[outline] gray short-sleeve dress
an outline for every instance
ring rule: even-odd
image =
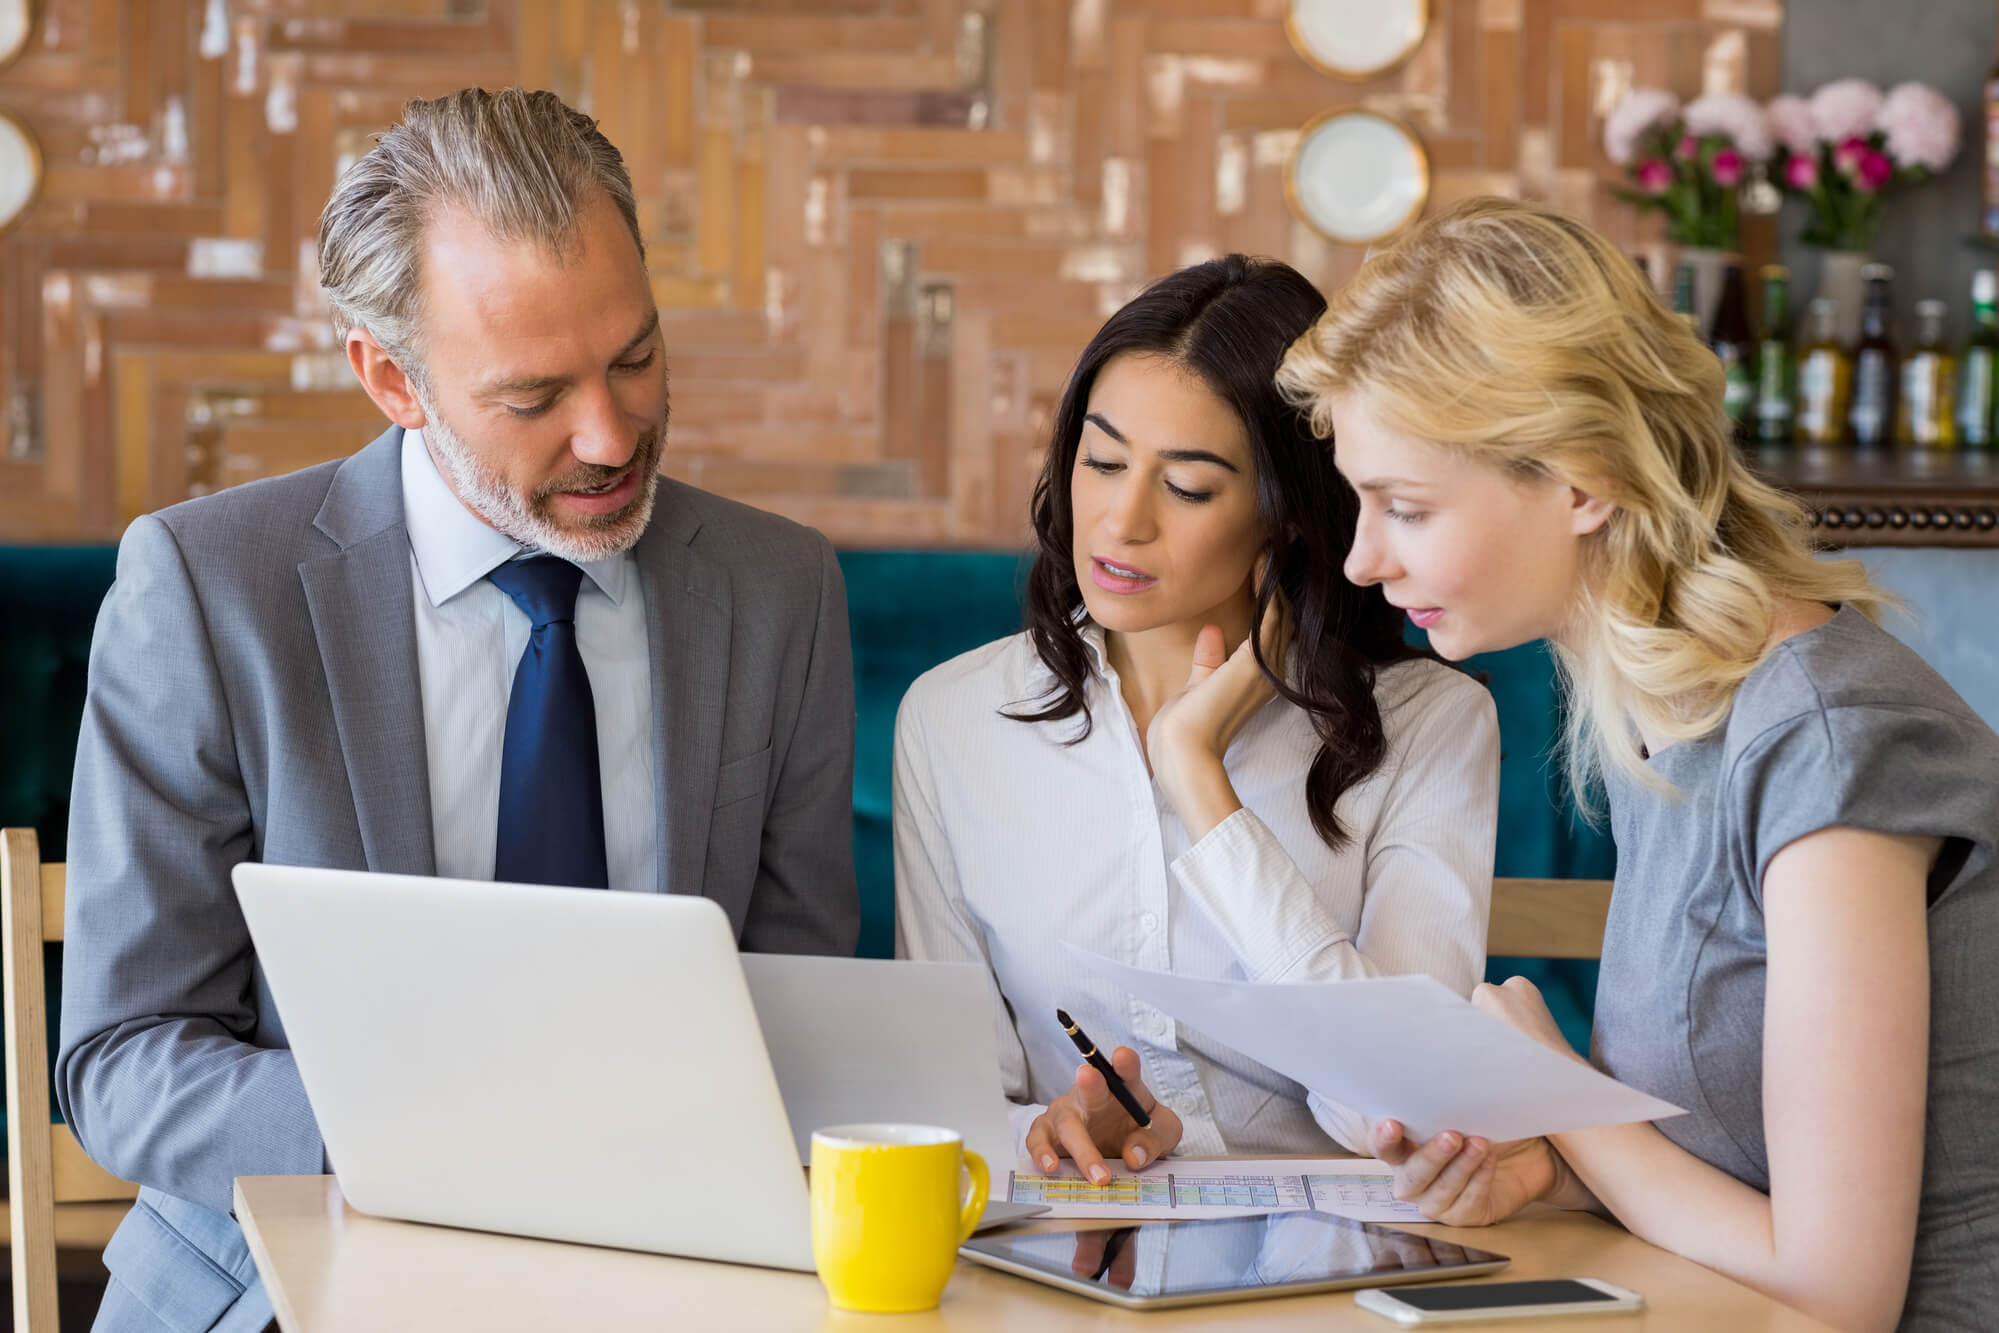
[[[1762,1104],[1762,1049],[1766,959],[1761,881],[1770,859],[1788,843],[1817,830],[1838,826],[1945,839],[1928,891],[1931,1025],[1924,1176],[1904,1330],[1999,1328],[1999,858],[1999,737],[1912,651],[1849,606],[1824,624],[1786,640],[1743,682],[1724,728],[1699,740],[1674,744],[1649,760],[1679,793],[1664,797],[1624,774],[1606,776],[1618,864],[1597,995],[1593,1058],[1608,1074],[1690,1110],[1656,1126],[1679,1146],[1761,1191],[1770,1188]]]

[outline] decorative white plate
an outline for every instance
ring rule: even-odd
[[[21,124],[6,113],[0,113],[0,232],[11,225],[34,199],[41,180],[42,162],[38,146]]]
[[[1302,129],[1286,169],[1286,192],[1292,208],[1303,220],[1334,242],[1353,245],[1370,243],[1393,234],[1417,216],[1427,198],[1430,183],[1427,156],[1412,131],[1400,122],[1371,111],[1343,108],[1316,118]]]
[[[1291,44],[1303,59],[1322,72],[1342,79],[1359,80],[1375,76],[1408,58],[1422,41],[1428,27],[1428,0],[1290,0],[1285,27]]]
[[[0,0],[0,65],[4,65],[20,54],[27,44],[32,26],[32,0]]]

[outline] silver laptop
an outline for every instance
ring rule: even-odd
[[[827,1122],[884,1118],[956,1127],[1001,1175],[1012,1163],[986,982],[975,965],[739,956],[725,913],[707,898],[501,884],[239,863],[232,880],[343,1194],[360,1211],[401,1219],[810,1271],[809,1200],[800,1157],[811,1130]],[[816,986],[828,1002],[804,1004]]]

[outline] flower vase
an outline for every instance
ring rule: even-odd
[[[1865,286],[1861,271],[1871,260],[1866,252],[1847,250],[1826,250],[1822,252],[1816,296],[1832,299],[1835,303],[1837,338],[1849,347],[1858,341],[1862,319]]]
[[[1697,331],[1701,337],[1706,338],[1720,300],[1726,265],[1737,257],[1735,252],[1712,247],[1681,246],[1680,261],[1692,266],[1694,277],[1694,312],[1698,320]]]

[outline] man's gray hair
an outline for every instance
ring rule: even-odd
[[[379,136],[375,147],[342,174],[322,214],[319,235],[319,281],[332,309],[334,330],[342,340],[356,326],[365,328],[422,390],[421,261],[426,224],[441,212],[462,209],[499,240],[538,240],[559,254],[574,238],[580,215],[600,190],[616,205],[644,257],[631,182],[620,153],[600,132],[594,119],[568,107],[553,92],[468,88],[442,97],[406,103],[401,122]]]

